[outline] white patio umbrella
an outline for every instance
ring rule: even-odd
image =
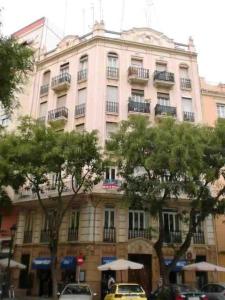
[[[10,266],[8,267],[13,268],[26,269],[26,266],[25,265],[20,263],[13,260],[10,260]],[[8,258],[3,258],[5,259],[0,259],[0,267],[7,268],[8,264]]]
[[[198,262],[200,263],[196,263],[184,266],[182,270],[191,271],[203,271],[207,272],[210,271],[215,272],[213,271],[220,272],[225,272],[225,268],[220,266],[205,262]]]
[[[145,265],[138,263],[123,259],[118,259],[116,260],[106,264],[101,265],[97,267],[99,271],[109,271],[107,270],[121,271],[121,282],[123,282],[122,277],[122,272],[123,270],[134,269],[143,269]]]
[[[137,269],[143,269],[145,265],[138,263],[123,259],[118,259],[109,263],[98,266],[98,270],[101,271],[113,270],[117,271],[120,270]]]

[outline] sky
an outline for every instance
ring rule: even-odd
[[[134,27],[150,27],[163,33],[177,42],[187,43],[189,36],[193,37],[198,55],[199,72],[201,76],[206,78],[207,81],[215,83],[221,82],[225,83],[225,36],[224,32],[225,26],[225,19],[224,15],[225,7],[225,0],[35,0],[0,0],[0,8],[3,8],[1,14],[0,19],[3,24],[1,30],[3,34],[8,35],[36,20],[42,17],[47,17],[49,22],[49,26],[62,37],[68,34],[77,34],[81,35],[90,31],[94,21],[103,18],[107,29],[118,31],[125,30]]]

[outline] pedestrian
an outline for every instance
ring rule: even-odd
[[[109,275],[108,282],[108,290],[110,290],[112,286],[115,282],[115,280],[112,275]]]

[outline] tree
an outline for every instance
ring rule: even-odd
[[[0,101],[2,108],[6,110],[6,112],[11,112],[18,104],[16,97],[16,93],[21,91],[22,87],[28,74],[32,67],[33,61],[33,51],[29,47],[24,44],[18,43],[15,39],[11,38],[5,37],[0,36]]]
[[[169,283],[169,274],[179,260],[186,252],[190,246],[192,238],[197,226],[204,221],[207,216],[224,213],[224,198],[225,192],[224,177],[225,173],[223,167],[225,163],[225,123],[220,121],[215,128],[202,127],[185,123],[179,123],[169,118],[162,119],[153,127],[146,118],[134,116],[127,121],[123,121],[118,132],[113,134],[107,145],[107,149],[111,157],[118,164],[119,172],[123,179],[122,189],[129,201],[130,205],[139,206],[149,211],[152,216],[157,218],[159,226],[154,246],[158,259],[164,286]],[[186,199],[186,207],[179,211],[178,215],[180,222],[186,223],[187,231],[180,244],[172,241],[167,241],[174,250],[173,261],[167,267],[164,257],[164,242],[166,238],[167,232],[163,217],[163,210],[172,206],[179,207],[179,199]]]
[[[59,232],[63,218],[68,210],[79,194],[87,192],[91,192],[92,188],[100,181],[102,173],[102,161],[96,132],[85,132],[81,133],[76,131],[68,132],[58,132],[50,127],[46,127],[26,118],[22,122],[16,132],[9,134],[5,142],[8,148],[7,158],[17,173],[26,178],[27,182],[34,193],[36,193],[39,204],[45,217],[48,221],[50,238],[49,247],[52,260],[51,269],[53,288],[53,297],[57,298],[57,282],[56,273],[57,255]],[[52,184],[57,193],[53,195],[49,194],[47,199],[43,196],[43,192],[46,187],[52,188]],[[68,188],[68,184],[72,190],[68,199],[63,196],[63,192]],[[49,178],[54,173],[54,182]]]

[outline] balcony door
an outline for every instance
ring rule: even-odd
[[[159,93],[158,91],[157,96],[158,104],[159,104],[163,106],[170,106],[170,97],[168,93]]]
[[[140,103],[146,102],[143,100],[145,100],[144,97],[144,90],[142,90],[132,89],[131,94],[132,101]]]
[[[179,217],[177,213],[175,212],[164,212],[163,214],[164,228],[165,232],[169,233],[170,232],[178,232],[180,228],[179,223]]]
[[[114,208],[105,208],[104,217],[104,228],[108,229],[116,227],[115,226],[115,212]]]
[[[143,230],[145,227],[145,218],[144,211],[132,210],[130,210],[129,213],[129,230]]]

